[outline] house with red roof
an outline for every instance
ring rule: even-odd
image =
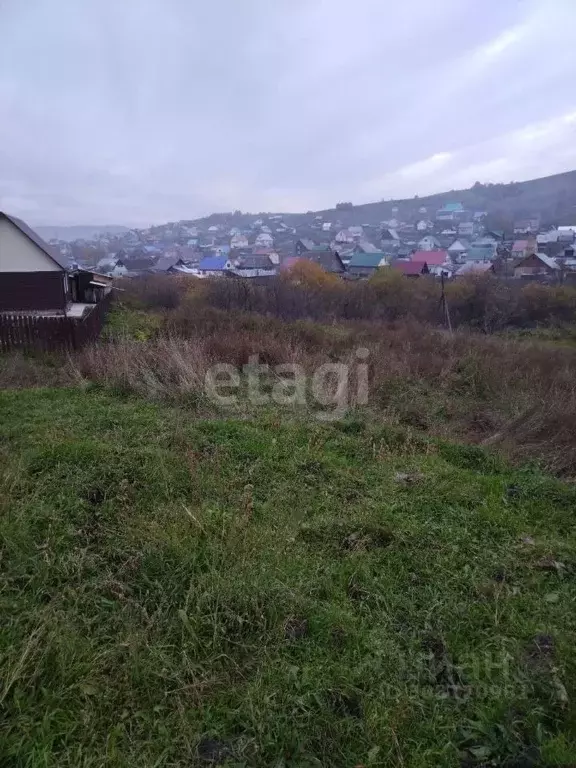
[[[426,262],[403,261],[399,260],[392,263],[392,268],[400,272],[405,276],[410,277],[418,277],[425,274],[429,274],[430,270]]]
[[[426,262],[430,266],[436,266],[451,265],[452,261],[448,252],[444,250],[435,250],[431,251],[423,250],[417,250],[412,255],[410,260],[414,262]]]
[[[426,264],[430,273],[439,276],[443,273],[451,275],[453,269],[453,265],[451,257],[447,251],[443,250],[426,251],[420,250],[413,253],[410,260],[415,263],[422,263]]]

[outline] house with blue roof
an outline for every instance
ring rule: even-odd
[[[198,267],[198,271],[205,276],[222,276],[226,271],[231,269],[232,265],[229,259],[225,256],[216,256],[212,255],[203,257]]]

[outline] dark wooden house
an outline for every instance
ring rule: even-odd
[[[62,315],[81,316],[87,308],[79,305],[97,304],[109,293],[112,281],[110,277],[83,270],[70,271],[58,250],[48,245],[37,233],[21,220],[0,211],[0,313],[17,314]]]
[[[46,243],[27,225],[21,220],[0,211],[0,312],[37,312],[64,313],[70,300],[68,277],[66,265],[60,254]]]

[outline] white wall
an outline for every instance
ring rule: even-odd
[[[62,271],[60,267],[16,227],[7,219],[0,217],[0,272],[29,272],[52,271]]]

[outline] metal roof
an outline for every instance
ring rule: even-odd
[[[358,253],[353,255],[349,263],[349,267],[369,267],[374,268],[379,266],[382,259],[385,259],[385,254],[382,252]]]

